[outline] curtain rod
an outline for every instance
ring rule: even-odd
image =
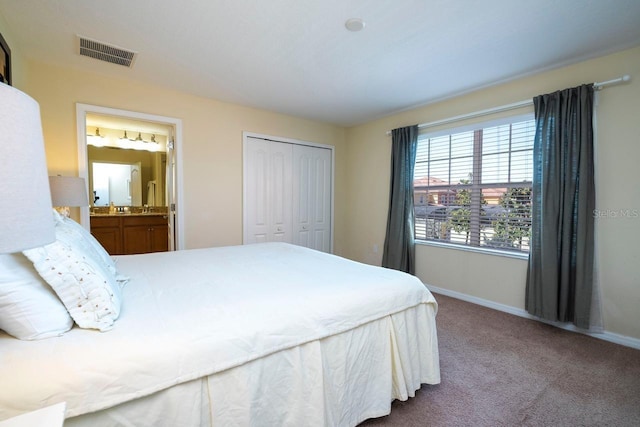
[[[594,89],[596,90],[600,90],[605,87],[611,85],[619,83],[626,82],[630,81],[630,75],[626,74],[621,77],[606,81],[602,82],[597,82],[593,83]]]
[[[419,124],[417,128],[421,129],[454,122],[466,119],[474,118],[519,108],[534,104],[533,103],[533,99],[529,99],[501,106],[491,108],[474,112],[435,121]],[[600,90],[607,86],[615,84],[630,81],[630,75],[624,75],[624,76],[614,79],[602,82],[594,82],[593,85],[595,90]],[[387,131],[386,134],[391,136],[391,131]]]

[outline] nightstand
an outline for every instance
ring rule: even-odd
[[[43,408],[8,419],[0,422],[0,427],[62,427],[64,422],[64,416],[67,403],[64,402]]]

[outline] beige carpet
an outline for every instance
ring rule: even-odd
[[[437,323],[439,340],[442,383],[435,386],[423,385],[415,397],[405,402],[393,402],[391,415],[361,423],[362,427],[387,426],[640,426],[640,351],[458,300],[435,294],[439,304]]]

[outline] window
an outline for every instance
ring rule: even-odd
[[[491,250],[504,250],[528,254],[531,228],[531,185],[533,170],[533,143],[535,132],[535,122],[530,115],[525,117],[511,118],[501,122],[476,125],[471,129],[462,129],[436,134],[427,134],[419,136],[414,176],[415,240],[434,241]]]

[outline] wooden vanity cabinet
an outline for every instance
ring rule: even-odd
[[[91,233],[111,255],[133,254],[168,251],[169,244],[168,233],[168,222],[166,215],[136,215],[124,216],[97,216],[91,217]]]
[[[121,222],[119,217],[108,217],[90,217],[90,223],[91,233],[110,255],[119,255],[124,254],[122,242],[122,231]]]
[[[166,216],[138,216],[136,217],[127,217],[123,218],[123,246],[125,254],[133,254],[168,251],[168,225]]]

